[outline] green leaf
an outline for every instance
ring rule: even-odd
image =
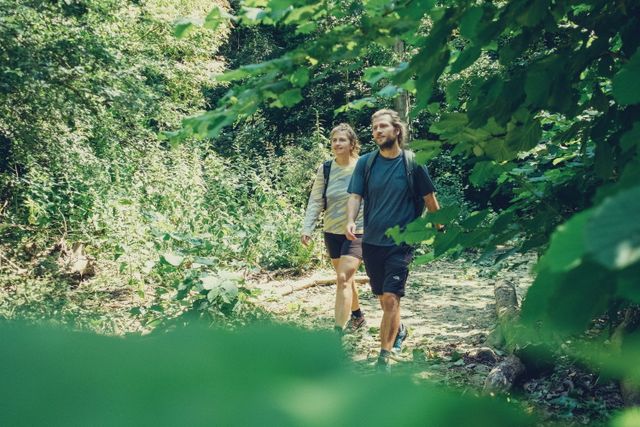
[[[436,156],[441,152],[441,147],[442,143],[440,141],[420,140],[412,140],[409,145],[410,149],[414,151],[416,155],[416,163],[421,165],[425,164]]]
[[[284,92],[278,95],[278,99],[284,107],[292,107],[303,99],[301,93],[300,89],[292,89]]]
[[[393,69],[389,67],[379,66],[375,66],[373,67],[369,67],[365,69],[363,75],[363,79],[368,83],[373,86],[379,81],[384,78],[389,78],[392,73]]]
[[[640,78],[637,77],[640,76],[640,48],[638,48],[631,58],[613,78],[613,95],[616,101],[622,105],[628,105],[635,104],[640,102]]]
[[[640,408],[635,407],[627,409],[622,412],[616,414],[612,419],[610,425],[612,427],[632,427],[640,425]]]
[[[176,22],[173,28],[173,32],[174,36],[178,38],[182,38],[188,34],[194,26],[202,25],[200,21],[189,18],[182,18]]]
[[[469,177],[469,181],[476,187],[481,187],[490,182],[495,180],[502,173],[507,169],[494,161],[480,161],[475,164]]]
[[[464,229],[470,230],[475,228],[479,226],[490,213],[489,209],[485,209],[481,211],[475,211],[471,213],[468,217],[463,220],[460,224]]]
[[[457,218],[460,212],[460,206],[447,206],[442,208],[435,212],[428,212],[424,217],[425,220],[434,224],[446,224]]]
[[[219,75],[213,76],[213,80],[217,82],[230,82],[242,79],[252,74],[246,70],[242,68],[231,70]]]
[[[640,121],[634,123],[633,128],[627,132],[621,137],[620,141],[620,145],[623,151],[630,151],[634,147],[640,147]]]
[[[525,27],[532,27],[536,26],[541,22],[542,22],[549,12],[550,0],[534,0],[526,2],[527,6],[525,10],[518,14],[517,19],[518,23]]]
[[[434,255],[438,257],[444,254],[449,250],[453,249],[458,246],[459,242],[459,238],[461,233],[461,229],[457,226],[448,226],[446,232],[442,233],[437,233],[434,243]]]
[[[588,251],[597,262],[611,270],[621,270],[630,266],[640,260],[640,223],[637,219],[640,211],[640,185],[636,187],[623,191],[605,200],[595,211],[588,222],[586,239]]]
[[[510,122],[507,127],[507,134],[505,142],[506,145],[514,156],[520,152],[527,151],[538,145],[542,136],[542,129],[538,120],[530,116],[526,118],[524,124]]]
[[[384,98],[392,98],[398,96],[401,92],[401,90],[396,86],[392,84],[389,84],[379,91],[378,91],[377,95]]]
[[[304,35],[313,33],[317,28],[317,24],[314,22],[306,22],[304,23],[299,25],[296,29],[296,34],[302,34]]]
[[[220,26],[228,22],[237,20],[237,18],[229,13],[221,7],[219,5],[215,5],[210,12],[206,17],[204,22],[203,27],[209,29],[213,31],[217,30]]]
[[[561,272],[569,270],[581,264],[584,255],[586,250],[586,225],[592,214],[592,210],[587,210],[575,215],[568,221],[558,227],[551,237],[551,242],[549,248],[541,259],[538,265],[537,269],[546,268],[554,272]]]
[[[479,57],[481,53],[481,49],[480,46],[472,45],[465,48],[460,54],[456,60],[451,67],[451,73],[458,73],[465,69],[474,63]]]
[[[213,258],[209,257],[195,257],[193,261],[194,264],[199,264],[205,266],[212,266],[216,264],[217,260]]]
[[[429,253],[418,256],[413,260],[413,264],[416,265],[420,265],[428,263],[434,260],[435,258],[434,254],[433,252],[429,252]]]
[[[162,260],[171,265],[175,267],[179,267],[183,261],[185,257],[178,254],[172,253],[166,253],[162,255]]]
[[[220,285],[220,279],[216,276],[207,274],[203,274],[199,278],[202,284],[203,289],[208,290],[212,290],[218,288]]]
[[[347,104],[340,107],[334,110],[334,115],[351,110],[360,110],[366,107],[370,107],[371,108],[375,107],[375,99],[371,97],[367,97],[352,101]]]
[[[605,311],[612,291],[613,284],[608,278],[609,274],[607,270],[593,263],[585,262],[578,267],[563,273],[555,273],[547,269],[540,271],[528,292],[522,306],[521,318],[526,324],[552,334],[569,335],[584,331],[595,317]]]
[[[463,79],[458,79],[460,80],[455,80],[448,84],[446,90],[446,100],[450,107],[455,108],[459,106],[459,102],[458,95],[460,90],[463,83]]]
[[[299,87],[303,87],[308,83],[309,79],[309,70],[305,68],[300,68],[293,73],[290,78],[290,82],[295,86]]]
[[[393,238],[397,245],[402,242],[410,244],[420,243],[427,240],[435,235],[435,229],[427,227],[428,221],[424,218],[419,218],[409,223],[402,231],[398,225],[389,229],[384,233],[389,237]]]
[[[472,6],[466,10],[462,17],[460,21],[460,34],[464,37],[470,40],[474,40],[476,36],[477,28],[483,15],[483,8],[479,6]]]
[[[468,120],[466,114],[462,113],[445,113],[438,122],[431,125],[430,132],[441,135],[445,138],[455,135],[468,125]]]

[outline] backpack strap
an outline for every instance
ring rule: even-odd
[[[410,196],[414,204],[415,213],[417,217],[421,215],[424,209],[424,203],[421,196],[417,192],[415,184],[415,177],[418,166],[415,159],[415,153],[411,151],[402,149],[404,159],[405,171],[407,179],[408,187]]]
[[[328,160],[323,162],[323,172],[324,184],[322,196],[324,205],[324,210],[328,209],[327,208],[327,200],[326,196],[330,173],[331,168],[332,160]]]
[[[371,173],[371,169],[379,153],[379,149],[369,156],[365,165],[364,176],[364,188],[363,195],[366,196],[367,194],[368,188],[368,184]]]

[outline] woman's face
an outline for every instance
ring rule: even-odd
[[[335,131],[331,137],[331,145],[332,151],[334,155],[339,155],[350,154],[351,146],[347,133],[343,131]]]

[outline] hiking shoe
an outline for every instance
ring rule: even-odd
[[[366,320],[364,316],[364,315],[357,317],[356,317],[352,315],[347,324],[346,329],[345,327],[346,332],[350,333],[354,333],[355,332],[366,325]]]
[[[390,373],[391,370],[390,365],[389,359],[389,355],[386,355],[380,354],[375,365],[378,372],[385,373]]]
[[[401,353],[402,345],[404,341],[408,335],[408,331],[404,324],[401,324],[401,325],[397,334],[391,351],[397,354]]]

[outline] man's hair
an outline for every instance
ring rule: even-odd
[[[398,132],[398,141],[400,148],[404,148],[408,141],[408,128],[406,123],[401,119],[399,115],[395,110],[389,109],[382,109],[375,112],[371,117],[371,121],[373,124],[373,121],[381,116],[386,115],[390,116],[391,122],[394,127]]]
[[[360,143],[356,134],[352,127],[348,124],[344,123],[340,123],[333,128],[330,133],[330,140],[336,132],[344,132],[347,136],[350,143],[350,156],[355,157],[359,154],[360,150]]]

